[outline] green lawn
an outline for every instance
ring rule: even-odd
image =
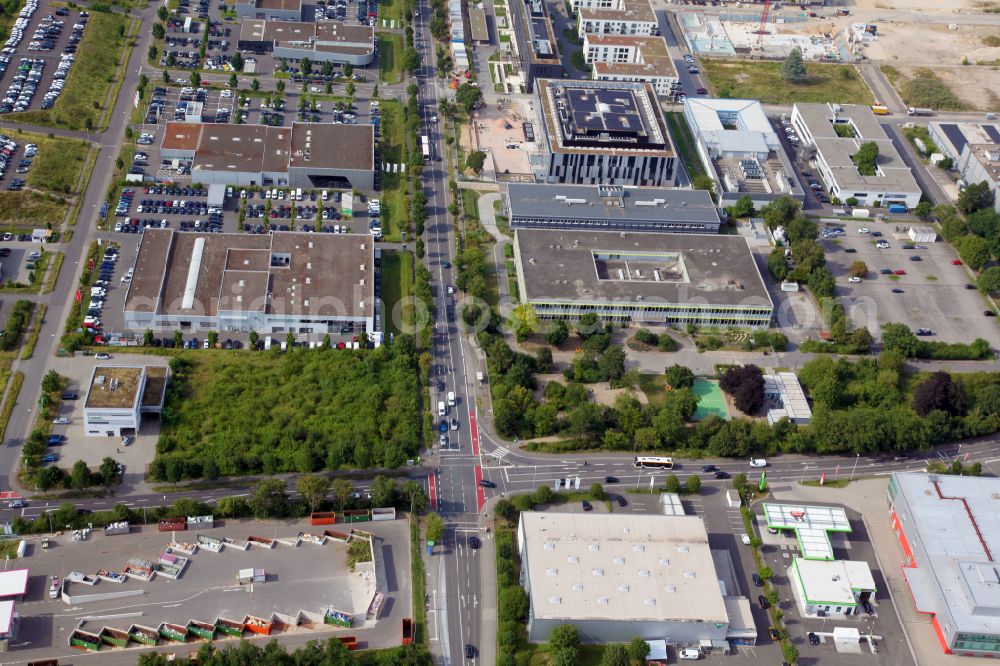
[[[86,160],[90,145],[86,141],[56,137],[51,139],[42,135],[30,133],[22,133],[17,137],[25,143],[37,143],[38,151],[32,168],[27,178],[28,187],[43,189],[63,194],[76,194],[81,171]]]
[[[382,20],[397,20],[397,27],[400,27],[398,22],[402,20],[402,9],[404,4],[404,0],[380,0],[379,5],[379,21],[380,25]]]
[[[54,228],[61,225],[68,209],[66,202],[59,200],[55,197],[32,191],[9,192],[5,190],[0,192],[0,226],[7,230],[14,228],[23,228],[29,230],[35,228],[43,228],[50,222]]]
[[[396,83],[400,81],[402,76],[403,43],[400,35],[379,34],[378,38],[379,44],[379,63],[380,81],[384,83]]]
[[[639,388],[646,396],[650,404],[655,404],[664,401],[666,380],[665,375],[661,373],[651,374],[644,373],[639,375]]]
[[[478,210],[478,201],[480,194],[478,191],[470,189],[462,189],[462,197],[464,213],[467,220],[472,221],[478,224],[480,220]]]
[[[698,177],[706,175],[703,165],[697,151],[694,139],[688,126],[681,113],[677,112],[669,112],[665,114],[668,126],[682,161],[689,176],[693,180]]]
[[[383,189],[380,198],[382,217],[382,227],[383,239],[387,242],[401,242],[401,233],[409,228],[409,211],[408,198],[402,185],[389,190]]]
[[[763,62],[740,60],[725,60],[705,59],[701,66],[708,80],[708,87],[713,96],[727,98],[758,99],[764,104],[823,103],[834,101],[847,104],[872,104],[874,100],[872,93],[852,65],[807,63],[809,79],[802,83],[789,83],[780,76],[782,62]]]
[[[575,50],[570,54],[570,59],[572,66],[581,72],[585,73],[589,71],[589,67],[586,63],[582,50]]]
[[[125,37],[119,35],[119,29],[128,27],[129,19],[120,14],[93,12],[79,47],[76,60],[68,75],[64,89],[53,109],[11,114],[8,118],[13,122],[64,127],[72,129],[85,129],[89,120],[93,128],[97,126],[110,89],[116,79],[117,70],[126,42]]]
[[[969,104],[958,96],[932,69],[920,67],[913,70],[908,77],[891,66],[884,66],[880,69],[900,95],[905,103],[910,106],[931,108],[939,110],[956,111],[961,111],[970,109]]]
[[[406,163],[406,131],[402,107],[398,101],[381,100],[381,139],[380,143],[381,159],[382,163]],[[382,177],[382,185],[384,190],[391,190],[396,188],[403,174],[384,173]]]
[[[398,302],[413,295],[413,255],[408,252],[387,251],[382,253],[381,268],[381,292],[384,304],[385,331],[389,333],[400,334],[405,326],[412,326],[412,319],[408,310],[404,308],[400,312],[404,318],[402,322],[392,315]]]

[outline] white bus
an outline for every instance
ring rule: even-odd
[[[656,457],[640,456],[634,458],[634,467],[643,468],[652,468],[673,469],[673,462],[671,457]]]
[[[430,161],[430,148],[429,139],[427,135],[422,135],[421,137],[422,151],[423,159],[425,163]]]

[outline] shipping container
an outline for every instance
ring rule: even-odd
[[[311,515],[311,525],[331,525],[336,523],[336,512],[313,512]]]
[[[891,204],[888,208],[889,213],[906,213],[907,209],[905,205],[899,204]]]
[[[413,643],[414,637],[414,631],[413,620],[410,618],[402,618],[402,645],[409,645]]]
[[[162,532],[171,531],[185,531],[187,528],[187,522],[185,517],[177,517],[173,518],[161,519],[158,523],[158,531]]]
[[[857,218],[865,219],[870,217],[870,211],[867,209],[859,208],[855,208],[852,212],[852,217]]]

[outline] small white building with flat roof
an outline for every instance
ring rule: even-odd
[[[834,560],[833,546],[828,535],[832,532],[849,533],[853,530],[843,507],[827,506],[815,506],[769,503],[764,503],[763,508],[765,522],[768,528],[779,530],[794,530],[803,558],[811,560]]]
[[[780,372],[764,375],[764,391],[768,422],[773,425],[783,418],[787,418],[795,424],[808,424],[811,420],[811,409],[808,400],[796,375],[792,372]]]
[[[800,611],[804,616],[815,617],[847,615],[857,614],[860,608],[873,597],[876,591],[876,586],[868,563],[863,561],[845,560],[832,561],[812,560],[796,557],[788,569],[788,575],[794,595]]]

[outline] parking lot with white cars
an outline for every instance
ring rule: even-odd
[[[6,84],[3,97],[0,101],[0,113],[26,111],[35,106],[42,109],[52,108],[62,92],[69,72],[75,60],[77,47],[83,37],[89,14],[86,10],[77,14],[64,7],[56,9],[39,20],[33,33],[29,35],[31,21],[38,7],[38,2],[31,2],[25,6],[11,30],[11,34],[0,53],[0,80]]]
[[[992,312],[972,283],[973,279],[947,243],[914,243],[902,229],[887,224],[846,222],[841,226],[828,225],[822,229],[820,238],[826,252],[829,267],[837,281],[837,294],[855,325],[867,327],[877,337],[882,325],[891,322],[905,323],[914,330],[946,342],[970,342],[979,336],[1000,348],[997,319],[985,313]],[[854,261],[863,261],[869,270],[863,279],[851,280],[850,267]]]

